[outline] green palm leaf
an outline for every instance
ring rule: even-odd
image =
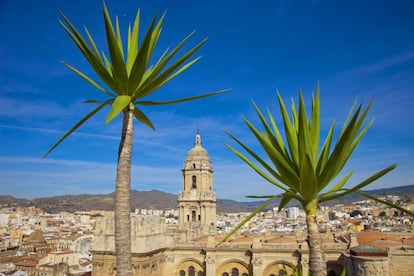
[[[130,76],[131,70],[138,52],[139,27],[140,21],[140,10],[138,9],[134,22],[133,27],[131,33],[131,28],[129,25],[128,31],[127,50],[128,52],[126,65],[128,76]]]
[[[256,209],[245,218],[236,226],[219,241],[216,245],[217,248],[221,243],[222,243],[225,241],[232,235],[236,232],[248,221],[265,208],[275,199],[281,196],[279,195],[275,195],[277,196],[272,196],[267,200],[263,203]]]
[[[131,97],[127,95],[121,95],[116,97],[112,104],[112,107],[106,118],[105,123],[109,123],[111,121],[120,113],[129,105],[131,101]]]
[[[331,195],[323,195],[321,196],[319,201],[321,202],[330,201],[334,199],[343,197],[349,194],[354,193],[360,190],[375,181],[391,171],[395,169],[397,165],[395,164],[394,164],[378,172],[367,178],[352,188],[350,189],[344,189],[344,191],[343,192],[339,192],[335,194]]]
[[[111,99],[104,102],[100,103],[100,105],[93,110],[84,117],[68,130],[55,144],[50,147],[42,157],[42,159],[44,158],[54,149],[64,140],[84,123],[92,117],[99,111],[104,107],[112,102],[112,99]]]
[[[394,204],[390,202],[379,199],[374,196],[368,194],[361,191],[355,191],[355,193],[369,199],[385,205],[398,210],[409,215],[414,216],[414,212],[411,211],[401,207],[401,206]]]
[[[175,100],[165,101],[137,101],[134,103],[138,105],[149,106],[167,105],[179,103],[190,101],[191,101],[204,98],[215,95],[225,92],[229,91],[229,89],[224,89],[218,91],[201,95],[183,98]]]
[[[135,107],[133,113],[136,119],[142,123],[146,125],[152,129],[155,130],[155,128],[151,121],[150,120],[139,108]]]
[[[112,73],[114,81],[116,81],[118,90],[119,94],[125,94],[128,92],[127,85],[127,73],[126,68],[123,57],[122,46],[122,42],[120,39],[120,34],[118,34],[119,40],[118,40],[116,35],[107,9],[104,3],[104,16],[105,28],[107,40],[108,48],[112,64]]]
[[[310,131],[310,135],[312,142],[312,152],[314,153],[313,160],[313,164],[316,164],[318,156],[319,145],[320,137],[320,86],[318,82],[316,89],[315,95],[312,99],[312,119],[310,123],[311,124]]]
[[[108,96],[112,97],[116,97],[113,93],[109,92],[103,88],[93,80],[77,69],[70,65],[64,62],[62,62],[63,64],[78,75],[83,79],[102,92]]]
[[[111,74],[106,69],[104,64],[103,64],[101,59],[94,55],[94,50],[91,49],[82,36],[73,25],[66,17],[61,11],[61,15],[65,21],[58,20],[66,32],[81,52],[96,73],[97,73],[101,80],[105,82],[105,84],[115,92],[117,92],[118,88]],[[66,27],[65,22],[67,25]]]

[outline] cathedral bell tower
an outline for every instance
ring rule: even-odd
[[[182,170],[183,176],[183,182],[182,191],[179,195],[178,201],[179,209],[179,229],[196,229],[205,232],[212,227],[213,229],[216,219],[216,197],[212,187],[213,177],[213,170],[212,165],[209,159],[208,152],[202,147],[200,134],[198,132],[195,138],[195,145],[188,153]]]

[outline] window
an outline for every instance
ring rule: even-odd
[[[336,274],[334,270],[330,270],[328,274],[328,276],[336,276]]]
[[[284,270],[279,270],[278,275],[280,276],[284,276],[285,275]]]
[[[228,276],[230,275],[226,272],[222,273],[222,276]]]
[[[196,211],[192,211],[192,221],[196,221]]]
[[[185,271],[184,270],[180,270],[179,275],[181,276],[185,276]]]
[[[236,268],[232,268],[231,275],[234,276],[239,276],[239,270]]]
[[[192,177],[192,188],[195,189],[197,188],[196,181],[196,177],[194,174]]]
[[[190,266],[188,270],[188,275],[191,276],[195,276],[195,268],[192,266]]]
[[[194,162],[193,164],[193,169],[197,168],[196,167],[196,164]]]

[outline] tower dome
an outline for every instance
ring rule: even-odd
[[[193,148],[189,150],[188,154],[187,155],[187,160],[207,160],[209,159],[208,152],[202,147],[201,142],[201,138],[200,134],[197,134],[195,140],[195,144]]]

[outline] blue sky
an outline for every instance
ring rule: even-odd
[[[398,163],[397,169],[372,185],[371,189],[414,184],[414,29],[414,2],[410,0],[392,1],[275,1],[160,1],[121,1],[107,0],[107,5],[112,16],[119,15],[122,30],[134,19],[137,8],[141,8],[142,24],[146,27],[153,16],[167,12],[159,44],[159,52],[175,45],[192,31],[197,31],[188,46],[194,45],[206,36],[210,38],[198,53],[203,58],[189,70],[153,95],[150,99],[167,100],[229,88],[231,92],[206,99],[177,105],[143,109],[156,126],[156,132],[137,123],[135,130],[131,188],[139,190],[157,189],[178,194],[182,186],[181,169],[188,150],[193,146],[198,125],[204,146],[208,151],[215,170],[214,185],[218,198],[245,200],[244,195],[277,193],[273,186],[262,180],[225,147],[224,143],[234,144],[224,132],[225,128],[254,148],[256,144],[242,121],[242,116],[257,121],[251,102],[252,98],[263,109],[268,107],[278,114],[275,93],[277,88],[285,100],[296,99],[300,88],[308,101],[319,80],[321,85],[322,127],[325,132],[332,120],[339,126],[355,100],[366,103],[375,99],[369,116],[376,120],[345,169],[355,169],[350,185],[393,163]],[[116,162],[121,122],[117,119],[105,126],[104,121],[107,110],[89,121],[44,159],[39,158],[59,137],[91,109],[81,101],[102,98],[102,94],[59,63],[63,60],[94,77],[86,62],[58,23],[58,10],[62,10],[79,29],[86,24],[101,50],[106,48],[101,1],[44,0],[40,1],[4,0],[0,2],[0,147],[0,193],[29,198],[66,194],[109,193],[114,190]]]

